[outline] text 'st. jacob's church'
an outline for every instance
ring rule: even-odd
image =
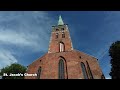
[[[43,56],[28,66],[27,74],[28,73],[37,73],[37,76],[28,76],[24,78],[26,79],[103,79],[105,78],[100,67],[96,58],[94,57],[74,49],[72,45],[72,42],[70,37],[69,30],[67,24],[64,24],[63,20],[62,19],[60,15],[59,18],[58,25],[54,26],[53,25],[52,32],[50,40],[48,52]]]

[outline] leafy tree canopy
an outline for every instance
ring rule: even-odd
[[[24,74],[26,71],[26,67],[16,63],[12,64],[9,66],[7,66],[3,68],[2,67],[0,74],[2,77],[2,79],[24,79],[24,76],[20,75],[21,76],[10,76],[8,75],[13,74],[19,74],[17,73],[21,74],[20,73],[24,75]],[[8,76],[3,76],[5,74],[5,72]]]
[[[111,56],[111,66],[112,66],[111,70],[110,75],[112,78],[113,79],[120,79],[120,41],[117,41],[111,45],[109,51],[109,56]]]

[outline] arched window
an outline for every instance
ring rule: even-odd
[[[38,70],[37,75],[37,79],[40,79],[41,71],[41,67],[39,67]]]
[[[63,59],[60,59],[59,64],[59,71],[58,76],[59,74],[59,79],[65,79],[65,74],[64,67],[64,63]]]
[[[84,79],[88,79],[88,78],[86,70],[85,65],[82,61],[81,64],[82,70],[84,78]]]
[[[87,61],[86,60],[87,66],[88,74],[91,80],[92,78],[93,80],[93,76],[91,70]]]
[[[56,33],[56,40],[58,37],[58,33]]]
[[[62,38],[65,38],[65,34],[66,33],[62,32]]]
[[[59,45],[60,52],[61,52],[65,51],[65,46],[63,42],[60,42]]]

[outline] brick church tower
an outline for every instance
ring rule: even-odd
[[[74,49],[72,45],[72,42],[70,36],[69,30],[67,24],[64,24],[63,20],[62,19],[60,15],[59,18],[58,25],[52,27],[52,32],[50,40],[48,52],[43,56],[40,58],[36,60],[31,64],[28,67],[27,73],[31,74],[32,73],[37,73],[37,76],[26,76],[25,79],[103,79],[105,78],[100,67],[96,58],[94,57]]]

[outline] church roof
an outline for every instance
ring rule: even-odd
[[[58,25],[64,25],[64,23],[62,19],[61,15],[59,16]]]

